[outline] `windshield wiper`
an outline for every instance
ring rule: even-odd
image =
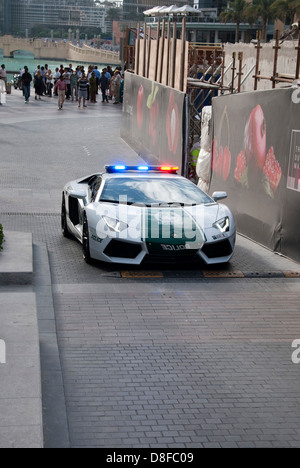
[[[119,201],[111,200],[100,199],[99,202],[108,203],[112,203],[119,204]]]

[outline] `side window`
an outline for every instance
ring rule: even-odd
[[[97,178],[93,184],[91,188],[92,193],[91,196],[91,201],[94,202],[96,198],[98,192],[102,182],[102,178],[101,177],[97,177]]]

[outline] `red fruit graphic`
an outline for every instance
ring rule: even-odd
[[[275,156],[273,147],[271,147],[268,152],[266,159],[265,164],[263,168],[263,172],[267,178],[268,178],[271,190],[275,193],[277,189],[281,179],[282,173],[282,171],[278,161],[277,161]]]
[[[141,85],[138,92],[137,103],[137,124],[139,129],[143,128],[142,127],[143,121],[143,106],[144,94],[144,90],[143,85]]]
[[[216,171],[217,177],[221,178],[222,177],[223,169],[224,153],[222,145],[219,149],[218,156],[216,164]]]
[[[231,163],[231,154],[227,145],[224,150],[223,157],[223,179],[225,182],[228,178],[230,173]]]
[[[244,151],[241,151],[238,156],[237,159],[237,167],[235,168],[234,175],[235,179],[245,188],[249,188],[248,175],[248,170],[247,163]]]
[[[166,122],[166,134],[167,132],[169,150],[174,154],[176,154],[178,144],[179,132],[179,119],[178,115],[179,115],[178,107],[175,101],[174,91],[170,91],[169,102],[167,113]]]
[[[266,153],[266,124],[264,116],[263,111],[260,105],[257,105],[252,111],[250,115],[247,123],[245,129],[245,155],[249,165],[251,161],[251,166],[256,169],[263,169]]]
[[[237,159],[237,166],[234,172],[234,176],[237,181],[240,182],[241,182],[241,178],[247,167],[247,164],[245,155],[244,151],[241,151],[238,156]]]

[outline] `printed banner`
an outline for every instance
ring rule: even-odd
[[[236,216],[238,231],[270,248],[300,262],[300,103],[296,97],[297,89],[285,88],[267,91],[237,94],[213,98],[213,114],[214,128],[211,193],[216,190],[226,190],[228,194],[228,205]]]
[[[183,158],[183,125],[185,101],[185,94],[174,89],[167,87],[145,78],[126,72],[125,83],[122,126],[121,129],[121,137],[139,154],[143,157],[147,163],[158,164],[170,164],[178,166],[182,169],[184,163]]]

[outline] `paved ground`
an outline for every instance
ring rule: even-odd
[[[284,272],[300,270],[299,265],[272,253],[244,238],[239,237],[236,252],[230,267],[231,278],[205,278],[204,268],[144,268],[125,273],[128,269],[100,265],[88,266],[83,263],[79,243],[61,238],[59,222],[61,190],[66,181],[101,169],[105,163],[124,160],[132,163],[141,161],[119,137],[121,110],[117,106],[97,104],[85,110],[78,110],[75,104],[67,103],[64,112],[57,112],[55,99],[24,105],[18,93],[8,98],[8,105],[0,108],[1,128],[0,220],[6,229],[32,233],[36,247],[49,255],[54,303],[49,292],[49,280],[35,282],[39,294],[38,306],[45,321],[49,313],[49,328],[43,329],[42,339],[51,334],[52,344],[57,335],[60,359],[55,357],[54,372],[62,371],[60,393],[65,390],[67,424],[61,426],[61,445],[76,447],[234,447],[289,447],[300,446],[300,426],[299,367],[291,362],[292,341],[300,337],[299,299],[300,285],[299,279],[284,278]],[[60,445],[54,435],[55,413],[61,414],[62,402],[55,406],[55,388],[49,391],[51,350],[49,346],[47,356],[42,363],[44,371],[44,395],[51,393],[51,419],[49,409],[44,412],[45,442],[47,446]],[[235,278],[233,272],[242,272],[246,278]],[[51,312],[54,304],[56,330]]]
[[[39,448],[43,447],[42,424],[39,345],[37,324],[35,294],[23,288],[17,293],[5,291],[0,285],[0,334],[6,345],[5,364],[1,359],[0,400],[0,448]]]

